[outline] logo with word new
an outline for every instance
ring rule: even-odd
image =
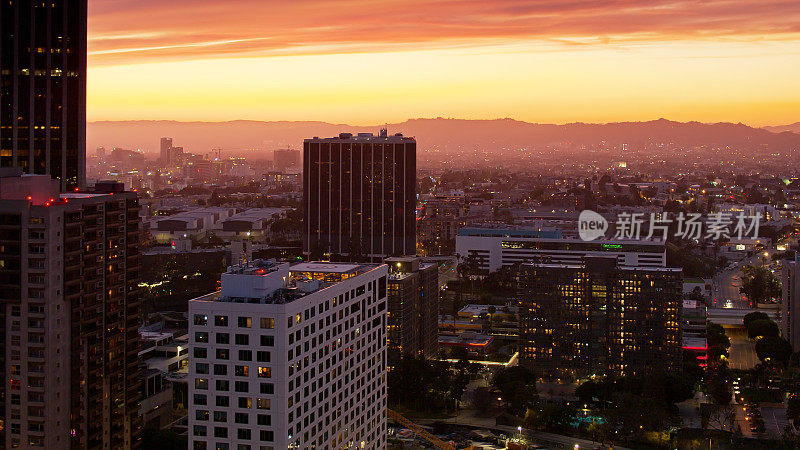
[[[591,241],[604,236],[609,226],[607,220],[602,216],[596,212],[589,210],[584,210],[580,213],[578,222],[580,238],[585,241]]]

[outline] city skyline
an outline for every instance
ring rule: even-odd
[[[211,2],[156,4],[152,2],[112,3],[104,0],[90,3],[88,120],[142,119],[205,120],[320,120],[361,124],[398,121],[413,117],[512,118],[535,122],[605,122],[656,119],[742,122],[756,126],[796,123],[800,103],[797,7],[786,1],[754,5],[745,2],[711,1],[685,9],[680,2],[662,1],[646,9],[631,2],[616,2],[611,5],[501,2],[490,5],[469,2],[465,4],[380,2],[372,4],[281,4],[241,1],[238,8]],[[325,77],[320,77],[318,67],[326,67]],[[386,71],[388,65],[405,69]]]

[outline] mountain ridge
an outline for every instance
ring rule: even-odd
[[[561,124],[532,123],[510,118],[487,119],[415,118],[391,124],[360,126],[320,121],[263,121],[242,119],[226,121],[128,120],[124,121],[96,121],[87,123],[87,146],[90,150],[99,146],[138,149],[154,155],[158,151],[160,137],[172,136],[174,145],[184,147],[187,151],[200,154],[209,152],[213,148],[222,148],[225,153],[239,153],[271,156],[271,150],[289,147],[300,148],[304,138],[334,136],[341,132],[376,132],[381,128],[387,127],[391,134],[398,132],[417,138],[421,150],[491,149],[545,148],[559,146],[592,146],[602,141],[613,144],[645,145],[656,143],[669,143],[685,147],[724,146],[756,150],[800,151],[800,134],[774,127],[755,128],[741,123],[720,122],[712,123],[674,121],[662,118],[648,121],[596,123],[576,122]]]

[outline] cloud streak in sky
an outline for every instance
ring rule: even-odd
[[[698,1],[672,0],[634,1],[630,0],[602,1],[578,0],[557,1],[483,0],[391,0],[377,1],[355,0],[243,0],[222,2],[215,0],[95,0],[90,3],[90,65],[101,66],[160,61],[205,59],[223,57],[349,53],[491,45],[538,41],[559,45],[624,45],[642,42],[668,42],[694,40],[713,40],[755,42],[800,40],[800,2],[777,0],[720,0]]]

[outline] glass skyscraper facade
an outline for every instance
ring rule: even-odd
[[[345,132],[334,138],[305,140],[303,160],[304,252],[315,259],[328,254],[332,260],[344,260],[364,262],[378,262],[389,256],[403,256],[416,254],[416,140],[399,134],[390,136],[383,131],[377,136],[367,132],[355,136]]]
[[[60,181],[61,191],[85,185],[86,61],[87,22],[87,0],[62,0],[46,2],[27,0],[7,0],[0,3],[0,108],[0,167],[21,167],[25,173],[48,174]]]

